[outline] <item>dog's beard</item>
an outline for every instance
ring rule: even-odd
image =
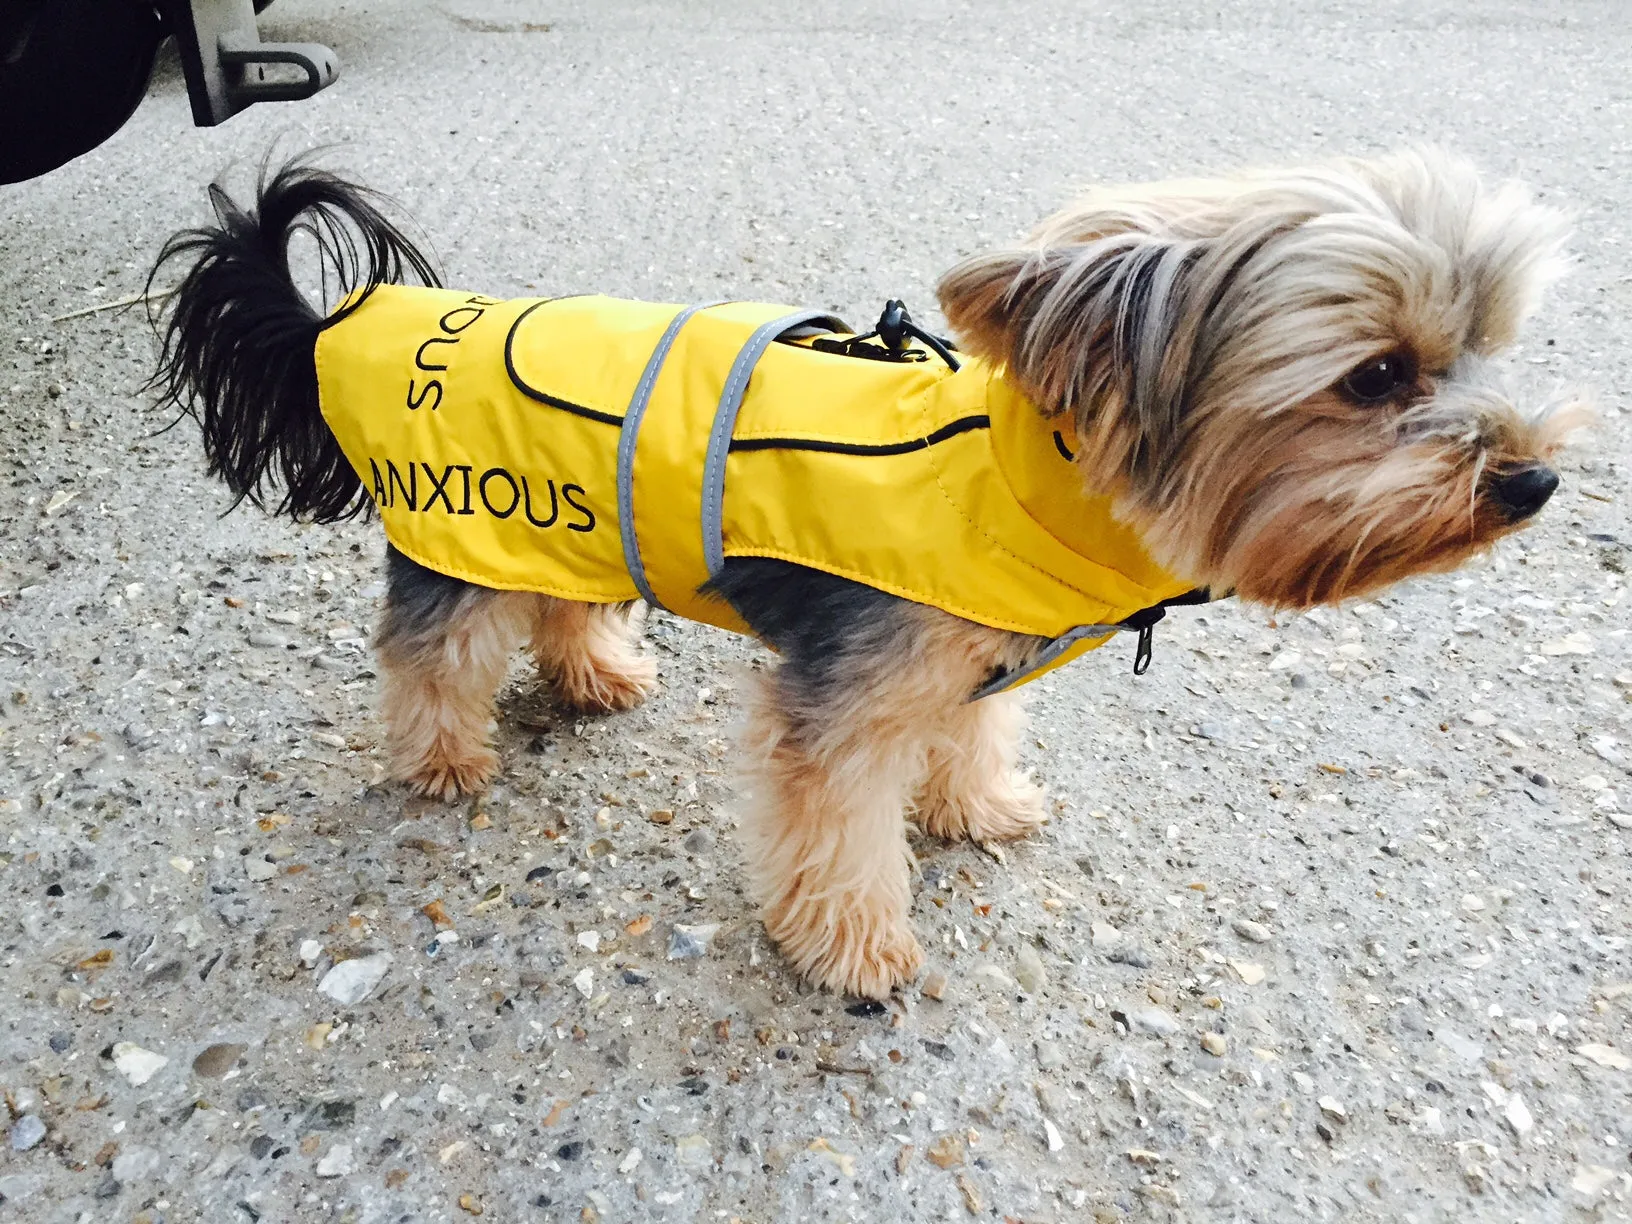
[[[970,349],[1003,366],[1046,414],[1070,413],[1077,431],[1079,468],[1090,487],[1111,494],[1158,561],[1189,580],[1274,606],[1305,607],[1361,595],[1411,575],[1450,569],[1520,527],[1539,504],[1519,513],[1499,493],[1504,476],[1544,466],[1587,413],[1575,403],[1526,412],[1503,390],[1484,358],[1511,343],[1545,282],[1559,271],[1564,219],[1511,184],[1488,190],[1468,166],[1435,153],[1412,154],[1206,183],[1163,184],[1095,195],[1045,224],[1025,248],[978,257],[954,269],[941,283],[943,309]],[[1380,398],[1357,398],[1350,374],[1386,355],[1404,371],[1395,390]]]

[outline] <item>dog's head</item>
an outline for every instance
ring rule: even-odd
[[[1489,357],[1512,342],[1543,287],[1561,268],[1565,220],[1514,184],[1486,187],[1469,165],[1436,152],[1409,152],[1300,169],[1097,191],[1048,221],[1022,246],[968,259],[939,284],[943,311],[969,350],[1001,366],[1046,415],[1070,414],[1079,443],[1077,461],[1091,488],[1111,495],[1158,560],[1185,579],[1278,607],[1304,607],[1362,594],[1409,575],[1451,568],[1522,525],[1547,501],[1558,481],[1548,459],[1587,412],[1571,402],[1521,410],[1504,390]]]

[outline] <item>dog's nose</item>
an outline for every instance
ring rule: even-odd
[[[1496,501],[1513,522],[1521,521],[1537,513],[1547,502],[1559,484],[1559,478],[1555,471],[1545,465],[1535,465],[1517,469],[1498,476],[1492,480],[1491,489]]]

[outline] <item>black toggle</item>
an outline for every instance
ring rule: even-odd
[[[887,302],[874,330],[863,335],[839,339],[823,336],[811,341],[810,347],[815,350],[847,356],[894,362],[925,362],[930,356],[923,349],[910,347],[909,340],[916,340],[925,345],[955,373],[962,365],[954,355],[955,347],[951,342],[934,336],[916,325],[900,299],[892,299]]]

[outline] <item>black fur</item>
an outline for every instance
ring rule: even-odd
[[[913,631],[903,614],[911,605],[906,601],[872,587],[794,563],[769,558],[727,557],[722,570],[702,590],[726,600],[756,634],[782,656],[781,678],[795,678],[808,699],[818,704],[836,685],[847,683],[854,673],[853,663],[860,657],[896,659],[903,654],[902,635]]]
[[[174,262],[186,267],[161,337],[162,359],[150,385],[169,404],[200,421],[210,473],[220,477],[238,498],[264,508],[270,490],[283,489],[274,511],[302,521],[333,522],[370,510],[373,505],[321,416],[313,349],[321,329],[350,313],[362,299],[326,319],[306,301],[293,282],[288,259],[289,238],[299,229],[311,233],[344,292],[401,282],[409,273],[428,286],[441,283],[427,257],[378,210],[376,194],[295,159],[270,176],[263,169],[254,210],[243,212],[217,187],[210,188],[218,223],[178,233],[166,244],[148,280],[149,294],[162,271]]]
[[[384,611],[375,640],[376,647],[382,650],[412,650],[440,636],[451,621],[494,594],[490,589],[439,573],[417,563],[388,543],[386,547],[386,595]]]

